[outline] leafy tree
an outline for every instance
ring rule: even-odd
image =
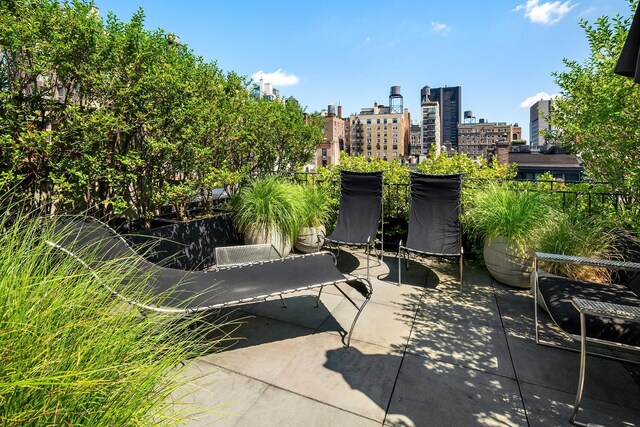
[[[96,14],[89,0],[0,1],[0,183],[9,183],[28,196],[34,209],[85,211],[105,217],[125,214],[148,221],[166,203],[173,205],[180,218],[185,218],[187,206],[199,192],[206,212],[211,206],[211,189],[220,186],[231,188],[245,177],[294,170],[307,162],[322,139],[322,122],[319,117],[307,116],[297,104],[254,99],[249,90],[249,80],[232,72],[224,74],[214,62],[206,63],[186,46],[175,42],[175,36],[161,29],[150,31],[144,28],[143,10],[135,12],[129,22],[123,22],[110,12],[104,20]]]
[[[580,155],[584,163],[586,174],[595,181],[607,181],[613,191],[631,194],[637,198],[640,194],[640,153],[637,148],[640,137],[640,87],[631,80],[614,74],[614,69],[630,27],[631,17],[616,15],[612,18],[605,16],[598,18],[593,25],[583,19],[579,25],[584,29],[590,50],[590,56],[582,63],[567,59],[563,61],[567,69],[553,74],[555,81],[561,89],[561,95],[554,103],[550,115],[550,123],[559,129],[557,135],[551,135],[569,151]],[[637,1],[629,1],[630,10],[634,11]]]

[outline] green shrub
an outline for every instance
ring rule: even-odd
[[[483,188],[476,191],[463,214],[463,223],[473,234],[488,239],[500,236],[506,237],[510,243],[520,254],[530,253],[536,243],[537,231],[546,218],[549,211],[549,197],[547,193],[531,190],[511,183],[489,182]]]
[[[596,258],[609,258],[616,255],[613,243],[614,239],[613,235],[606,227],[604,222],[599,218],[586,215],[575,209],[567,209],[563,210],[553,210],[550,220],[545,222],[537,234],[536,251],[558,254]],[[583,280],[600,281],[607,281],[611,279],[608,269],[573,264],[559,263],[550,263],[545,265],[545,269],[551,273]]]
[[[301,189],[301,194],[304,210],[303,217],[301,223],[303,227],[307,226],[312,227],[326,225],[329,218],[330,200],[327,190],[323,187],[311,185],[304,185]]]
[[[243,189],[230,200],[233,220],[237,228],[243,233],[255,230],[266,233],[275,229],[294,241],[300,229],[305,210],[299,186],[274,176],[257,179]]]
[[[181,417],[169,397],[186,380],[180,378],[179,362],[202,354],[205,349],[204,323],[195,323],[201,319],[177,319],[175,315],[147,313],[143,316],[120,298],[113,298],[105,285],[125,291],[128,285],[122,281],[128,262],[110,263],[97,266],[94,271],[102,280],[98,280],[76,261],[46,244],[45,239],[55,239],[55,231],[41,222],[19,216],[10,218],[6,213],[0,216],[0,244],[3,249],[0,253],[0,361],[0,425],[51,425],[132,426],[164,425],[179,422]],[[136,298],[145,298],[144,294],[137,293]]]

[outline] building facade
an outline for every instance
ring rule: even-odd
[[[423,102],[437,102],[439,107],[440,131],[440,136],[439,145],[443,147],[448,141],[455,150],[458,146],[458,134],[457,125],[461,123],[462,111],[461,86],[438,88],[432,88],[426,86],[421,89],[421,106]]]
[[[442,144],[441,140],[440,115],[439,103],[436,101],[430,101],[426,100],[421,103],[421,154],[426,155],[433,149],[438,154],[440,153]]]
[[[350,149],[351,155],[361,155],[367,158],[378,158],[388,160],[396,159],[402,162],[410,162],[410,156],[409,151],[411,122],[408,110],[404,108],[402,113],[396,113],[391,111],[390,107],[374,103],[373,108],[363,108],[359,114],[352,114],[349,119]]]
[[[337,113],[333,104],[329,104],[325,118],[325,126],[323,130],[324,140],[317,149],[314,164],[315,167],[339,164],[340,151],[345,150],[345,120],[341,118],[342,112],[341,106],[338,106]]]
[[[418,162],[422,153],[423,155],[421,136],[421,126],[418,124],[411,124],[410,137],[409,153],[413,162]]]
[[[549,143],[543,134],[542,136],[540,132],[545,131],[552,132],[553,130],[547,119],[553,100],[539,100],[530,107],[530,132],[531,148],[534,150],[538,150]]]
[[[516,124],[508,124],[505,122],[487,122],[482,118],[476,123],[466,123],[458,125],[458,152],[473,158],[483,157],[488,158],[496,153],[496,146],[499,144],[508,144],[509,147],[514,141],[520,141],[522,133],[521,128]]]

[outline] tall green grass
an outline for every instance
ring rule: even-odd
[[[257,179],[245,188],[230,201],[234,223],[241,232],[245,233],[255,230],[267,234],[271,231],[276,230],[280,231],[284,236],[288,236],[292,242],[296,238],[301,226],[305,213],[305,209],[300,189],[298,185],[281,180],[275,176]]]
[[[328,222],[330,213],[329,212],[331,202],[327,190],[319,186],[311,185],[305,185],[300,188],[303,205],[303,211],[302,226],[307,227],[311,227],[324,226]]]
[[[45,222],[19,215],[11,218],[6,214],[0,216],[0,407],[0,425],[47,425],[136,426],[165,425],[180,422],[181,414],[176,411],[169,396],[187,379],[181,376],[180,363],[205,352],[213,344],[206,340],[207,325],[200,318],[177,319],[175,315],[163,315],[147,312],[143,315],[119,298],[112,297],[105,284],[126,293],[128,285],[123,281],[128,265],[126,261],[97,265],[95,271],[102,280],[98,280],[76,261],[48,245],[45,240],[55,238],[53,228]],[[144,294],[138,293],[137,298],[145,298]]]
[[[463,222],[473,233],[487,239],[503,236],[507,238],[514,249],[523,254],[531,252],[538,237],[536,233],[542,223],[546,221],[550,206],[550,199],[547,193],[528,189],[524,186],[519,187],[509,183],[489,182],[484,187],[477,189],[465,209],[463,216]]]
[[[614,245],[614,234],[606,227],[606,223],[600,218],[593,216],[589,216],[575,208],[567,208],[563,210],[554,209],[552,219],[544,224],[537,234],[536,250],[541,252],[603,259],[620,257]],[[604,268],[563,263],[545,263],[545,269],[551,273],[583,280],[604,282],[612,280],[610,271]]]

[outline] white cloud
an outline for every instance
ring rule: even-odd
[[[549,94],[545,92],[540,92],[528,98],[527,98],[523,101],[520,104],[520,108],[525,109],[529,108],[538,101],[541,100],[545,100],[554,99],[558,97],[560,95],[556,94]]]
[[[370,36],[366,36],[365,39],[365,43],[369,43],[371,41],[371,37]]]
[[[257,84],[262,78],[265,83],[270,83],[275,86],[286,86],[295,85],[299,83],[299,77],[293,74],[288,74],[281,69],[278,69],[277,71],[270,73],[266,73],[262,70],[258,71],[251,76],[252,80]]]
[[[442,35],[446,35],[447,34],[451,31],[451,27],[443,23],[437,21],[431,23],[431,31],[434,33]]]
[[[524,10],[525,17],[529,18],[531,22],[550,25],[558,22],[578,4],[572,4],[571,0],[563,2],[559,1],[547,2],[540,4],[540,0],[527,0],[525,4],[521,4],[514,9],[514,11]]]

